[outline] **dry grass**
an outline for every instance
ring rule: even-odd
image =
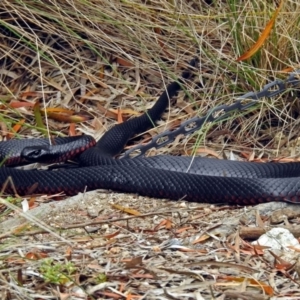
[[[0,5],[0,94],[1,104],[0,119],[3,139],[12,131],[12,127],[21,119],[26,119],[17,136],[40,136],[43,131],[36,126],[36,118],[31,107],[23,104],[39,102],[47,108],[66,108],[85,118],[85,122],[76,125],[76,131],[91,134],[98,138],[117,121],[116,109],[122,109],[124,119],[151,106],[164,89],[186,66],[188,61],[199,51],[200,64],[193,80],[189,82],[159,126],[149,131],[147,135],[153,135],[196,115],[202,115],[216,105],[233,103],[237,97],[249,91],[257,90],[277,77],[285,78],[281,71],[287,67],[299,68],[299,1],[286,1],[270,37],[259,52],[247,62],[237,63],[236,58],[249,48],[257,39],[275,8],[274,4],[260,1],[106,1],[9,1],[1,0]],[[123,299],[167,299],[235,299],[251,299],[248,293],[251,287],[238,283],[238,279],[230,281],[226,275],[230,274],[240,279],[253,278],[261,282],[253,286],[259,300],[269,291],[260,285],[267,281],[279,298],[284,299],[294,294],[299,296],[298,284],[290,279],[298,276],[293,270],[276,272],[272,265],[235,235],[229,238],[230,232],[218,231],[207,238],[206,233],[232,213],[238,226],[241,212],[199,205],[187,208],[172,202],[163,202],[131,196],[106,194],[102,202],[117,203],[134,208],[143,214],[150,212],[156,215],[134,220],[132,224],[125,221],[108,222],[95,233],[85,232],[81,223],[78,230],[62,230],[77,219],[93,222],[87,207],[70,211],[71,218],[57,222],[61,233],[71,246],[51,234],[26,232],[17,238],[14,229],[1,236],[3,243],[0,253],[0,275],[2,299]],[[295,156],[299,110],[297,90],[283,95],[270,99],[263,99],[254,110],[236,115],[226,122],[206,126],[198,134],[178,141],[171,146],[161,149],[160,153],[183,154],[204,146],[226,156],[231,149],[239,156],[246,153],[248,157]],[[131,213],[122,211],[119,207],[103,205],[102,218],[116,220]],[[52,134],[69,134],[70,122],[58,122],[48,118],[46,122]],[[188,240],[184,245],[192,252],[177,251],[162,247],[161,243],[170,241],[174,237]],[[195,271],[189,264],[209,260],[226,262],[229,269],[202,267]],[[54,281],[45,279],[45,268],[64,275]],[[42,252],[55,259],[48,265],[33,254]],[[192,246],[200,231],[204,240],[199,248]],[[8,209],[2,215],[3,219],[17,217]],[[265,270],[257,276],[245,267]],[[237,262],[243,266],[243,275],[232,265]],[[101,243],[91,246],[87,241],[99,238]],[[69,272],[65,269],[52,269],[59,264],[70,267]],[[53,222],[45,217],[45,223],[53,227]],[[16,108],[16,103],[22,103],[22,107]],[[270,219],[263,219],[265,226]],[[166,206],[169,213],[163,214]],[[66,262],[74,263],[71,267]]]

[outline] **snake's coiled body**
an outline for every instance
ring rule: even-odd
[[[147,196],[177,200],[182,199],[190,201],[218,203],[231,203],[243,205],[271,201],[279,201],[300,202],[300,163],[279,164],[275,163],[262,164],[256,163],[221,161],[222,160],[184,157],[160,156],[148,158],[114,160],[113,157],[121,151],[130,137],[151,127],[152,123],[159,118],[169,103],[169,97],[175,96],[184,80],[189,77],[190,72],[186,71],[178,81],[170,84],[153,107],[146,114],[116,126],[106,133],[95,146],[86,150],[82,146],[78,147],[85,152],[79,155],[80,167],[53,171],[47,171],[31,170],[27,171],[6,167],[0,168],[0,183],[3,187],[8,178],[12,179],[13,185],[18,194],[24,195],[29,193],[48,194],[55,194],[61,192],[71,195],[87,190],[100,189],[110,189],[118,191],[136,193]],[[34,142],[28,140],[20,140],[19,142],[0,143],[0,157],[13,156],[8,161],[12,164],[18,164],[21,150]],[[13,192],[12,184],[8,183],[5,192]],[[64,140],[57,139],[55,143],[64,145]],[[10,144],[19,151],[9,150]],[[194,67],[197,60],[193,59],[190,64]],[[77,138],[71,138],[71,142],[77,143]],[[40,140],[43,145],[48,143],[44,140]],[[93,144],[93,140],[88,143]]]

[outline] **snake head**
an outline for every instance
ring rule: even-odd
[[[26,147],[22,150],[21,155],[22,158],[29,162],[49,163],[55,160],[56,159],[56,155],[52,153],[48,146],[44,146],[38,145],[40,146],[32,146]]]

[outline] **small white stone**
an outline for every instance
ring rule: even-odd
[[[300,248],[298,240],[291,234],[289,230],[282,228],[274,228],[269,231],[261,236],[258,240],[253,242],[252,244],[255,245],[267,246],[273,249],[279,249],[279,250],[283,249],[287,251],[292,251],[286,247],[291,246],[292,246]]]

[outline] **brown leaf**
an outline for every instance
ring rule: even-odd
[[[35,104],[31,102],[19,101],[11,101],[9,104],[10,107],[13,108],[29,107],[33,107],[34,105]]]
[[[68,115],[72,115],[76,112],[74,110],[66,109],[59,107],[48,107],[50,108],[42,109],[41,108],[41,112],[44,114],[57,113],[63,113]]]
[[[22,119],[18,121],[12,128],[12,132],[10,133],[8,133],[7,138],[10,139],[14,137],[17,132],[19,132],[19,131],[24,123],[25,123],[25,119]]]
[[[62,113],[56,113],[52,112],[54,113],[49,113],[47,114],[48,118],[54,119],[54,120],[62,122],[71,123],[78,123],[87,121],[90,118],[86,116],[75,115],[71,115]]]
[[[27,259],[34,260],[38,260],[48,257],[48,254],[44,252],[36,251],[35,252],[31,251],[32,252],[28,252],[25,256]]]
[[[104,237],[108,239],[110,239],[116,237],[119,233],[120,235],[120,231],[117,231],[111,234],[105,235]]]
[[[284,1],[285,0],[281,0],[279,5],[270,21],[268,23],[260,36],[255,44],[246,52],[237,59],[237,61],[242,61],[247,59],[254,55],[260,48],[264,43],[269,36],[272,28],[273,28],[275,21],[283,5]]]
[[[113,206],[114,208],[127,213],[133,215],[137,216],[141,215],[141,213],[137,211],[136,210],[121,206],[121,205],[116,204],[112,204],[112,208]]]
[[[69,132],[68,130],[69,136],[76,136],[75,127],[75,123],[72,122],[69,127]]]
[[[134,268],[138,266],[141,266],[143,263],[143,257],[141,256],[137,256],[139,257],[135,257],[129,260],[123,261],[125,265],[126,268]]]
[[[116,60],[119,65],[126,67],[134,67],[134,64],[131,62],[120,57],[116,57],[118,58]]]
[[[211,238],[211,236],[206,234],[203,234],[201,237],[193,241],[192,244],[195,244],[200,243],[210,238]]]

